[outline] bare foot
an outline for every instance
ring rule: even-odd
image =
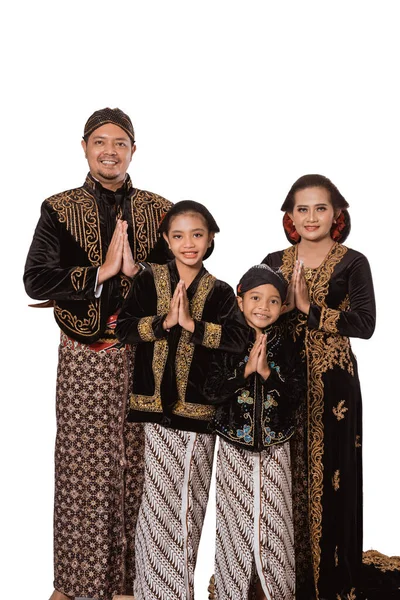
[[[73,598],[62,593],[56,590],[54,590],[49,600],[73,600]]]

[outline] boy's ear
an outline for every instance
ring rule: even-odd
[[[287,307],[286,303],[282,303],[280,311],[280,315],[284,313],[285,311],[286,313]]]
[[[239,296],[236,296],[237,302],[240,310],[243,312],[243,298]]]

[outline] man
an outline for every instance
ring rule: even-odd
[[[158,195],[133,188],[127,170],[136,149],[134,131],[130,118],[119,109],[105,108],[94,113],[86,122],[82,144],[90,171],[83,186],[56,195],[44,201],[41,214],[27,258],[24,281],[28,295],[54,307],[54,316],[61,330],[57,384],[57,432],[55,456],[54,552],[55,572],[54,591],[50,600],[64,600],[81,597],[110,600],[114,594],[132,590],[134,535],[142,482],[142,431],[140,426],[125,423],[133,349],[118,342],[114,335],[116,316],[132,284],[132,278],[139,269],[138,261],[166,262],[167,257],[157,232],[160,222],[172,204]]]

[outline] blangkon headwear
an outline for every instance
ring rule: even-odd
[[[242,276],[237,287],[237,294],[239,295],[259,286],[266,284],[271,284],[277,289],[282,300],[284,303],[287,293],[287,283],[281,274],[265,264],[260,264],[252,267]]]
[[[85,125],[83,138],[86,142],[91,134],[98,128],[108,123],[115,124],[125,131],[130,138],[133,145],[135,142],[135,137],[133,125],[128,115],[118,108],[110,109],[109,107],[96,111],[90,116]]]

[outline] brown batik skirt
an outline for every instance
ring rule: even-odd
[[[56,407],[57,413],[57,432],[55,454],[54,560],[55,568],[54,588],[70,596],[109,600],[117,593],[131,592],[134,578],[134,541],[137,516],[143,481],[143,458],[144,442],[142,425],[126,423],[129,381],[132,372],[133,348],[118,343],[83,345],[62,334],[59,355]]]

